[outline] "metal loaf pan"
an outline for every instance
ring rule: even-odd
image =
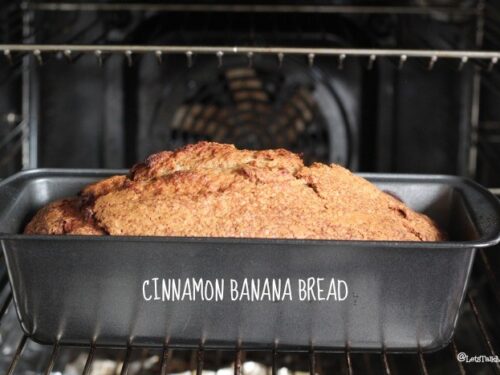
[[[442,243],[246,239],[141,237],[29,236],[20,234],[25,224],[38,208],[54,199],[75,194],[86,184],[122,171],[62,170],[32,170],[15,175],[0,184],[0,223],[1,241],[18,314],[23,330],[33,339],[43,343],[88,344],[111,346],[139,345],[226,348],[263,348],[333,350],[349,347],[353,350],[389,350],[393,351],[434,350],[446,345],[452,336],[476,249],[498,243],[500,230],[500,203],[487,190],[472,182],[458,177],[399,175],[363,175],[382,189],[398,196],[412,208],[430,215],[449,235],[451,241]],[[223,300],[200,300],[164,301],[162,280],[193,280],[203,279],[207,299],[216,279],[225,280]],[[289,281],[293,300],[267,301],[264,286],[266,278]],[[231,300],[231,278],[238,284],[238,294],[244,293],[244,279],[263,282],[259,301]],[[299,285],[307,285],[309,279],[316,299],[329,291],[329,300],[300,300]],[[155,281],[159,288],[155,296]]]

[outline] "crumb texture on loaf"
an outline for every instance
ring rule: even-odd
[[[178,150],[156,153],[132,168],[129,176],[114,176],[85,187],[79,196],[51,203],[39,211],[25,229],[27,234],[58,234],[188,236],[365,240],[432,241],[444,240],[444,236],[431,219],[410,209],[366,180],[337,165],[314,164],[306,167],[298,155],[282,149],[257,151],[239,150],[232,145],[202,142]]]

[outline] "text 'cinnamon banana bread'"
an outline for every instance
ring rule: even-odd
[[[341,166],[316,163],[306,167],[298,155],[282,149],[257,151],[239,150],[232,145],[202,142],[172,152],[166,151],[152,155],[143,163],[135,165],[128,175],[113,176],[84,188],[79,196],[50,203],[39,211],[25,228],[25,234],[147,235],[154,236],[187,236],[365,240],[439,241],[444,239],[444,235],[428,217],[413,211],[363,178],[354,175]]]

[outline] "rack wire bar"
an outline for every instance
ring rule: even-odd
[[[474,299],[470,293],[468,293],[467,296],[470,305],[472,309],[474,315],[477,322],[484,341],[488,349],[490,355],[494,357],[496,354],[493,347],[492,343],[480,314]],[[494,364],[497,374],[500,374],[500,363],[496,362]]]
[[[200,347],[197,352],[197,361],[196,375],[202,375],[204,364],[204,349],[201,347]]]
[[[184,4],[180,3],[176,4],[146,3],[85,3],[63,2],[31,2],[22,4],[26,10],[59,11],[64,11],[68,12],[77,11],[154,11],[177,12],[216,12],[233,13],[242,12],[265,13],[286,13],[290,12],[303,13],[346,14],[410,14],[421,15],[433,13],[439,13],[467,15],[477,15],[479,11],[476,7],[464,8],[440,6],[377,6],[355,5],[319,5],[297,4],[279,4],[275,5],[261,4]]]
[[[162,375],[166,375],[167,373],[168,364],[169,354],[169,350],[167,346],[164,346],[162,354],[160,369],[160,374]]]
[[[235,354],[234,373],[234,375],[241,375],[242,373],[242,353],[241,349],[238,349]]]
[[[454,359],[454,360],[458,367],[460,374],[461,375],[466,375],[466,372],[462,362],[459,361],[457,357],[458,357],[458,351],[455,340],[453,339],[450,346],[452,348],[452,352]]]
[[[347,345],[345,353],[347,367],[348,373],[348,375],[353,375],[352,362],[350,353],[350,349]]]
[[[213,54],[217,56],[229,54],[274,54],[282,57],[286,55],[323,56],[337,56],[344,60],[349,57],[368,57],[373,60],[377,57],[397,57],[401,60],[405,61],[410,58],[427,58],[433,61],[440,59],[457,59],[461,62],[473,59],[489,60],[500,59],[500,51],[451,50],[390,49],[362,48],[333,48],[311,47],[265,47],[243,46],[219,46],[147,45],[111,45],[63,44],[0,44],[0,51],[12,53],[31,53],[39,58],[42,53],[60,53],[64,54],[81,53],[93,53],[97,55],[116,53],[125,55],[138,54],[184,54],[188,56],[195,54]]]
[[[95,344],[94,346],[93,344],[90,348],[85,365],[83,370],[82,375],[89,375],[93,361],[96,348]]]
[[[59,351],[59,345],[57,342],[53,347],[53,349],[46,368],[44,372],[44,375],[49,375],[51,374],[57,358]]]
[[[428,375],[428,372],[427,367],[423,353],[421,349],[419,347],[418,354],[418,359],[420,368],[422,375]]]
[[[130,361],[131,356],[132,352],[132,348],[131,346],[127,346],[127,347],[124,359],[120,373],[120,375],[127,375]]]
[[[19,123],[14,127],[3,137],[2,136],[2,140],[0,143],[0,149],[2,149],[6,146],[10,144],[12,140],[22,133],[23,131],[26,127],[26,121],[22,121]]]
[[[7,375],[11,375],[13,374],[19,360],[25,347],[27,339],[27,335],[23,335],[18,345],[14,356],[6,373]]]
[[[384,349],[382,353],[382,359],[384,367],[385,373],[387,375],[391,375],[391,371],[387,354],[386,350]]]

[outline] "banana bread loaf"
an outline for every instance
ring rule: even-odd
[[[152,155],[144,162],[133,167],[128,175],[115,176],[85,187],[79,196],[54,202],[39,210],[24,230],[28,234],[142,235],[161,236],[193,236],[371,240],[434,241],[444,240],[444,235],[427,216],[415,212],[393,197],[383,192],[366,180],[337,165],[314,164],[305,167],[299,156],[283,149],[258,151],[238,150],[232,145],[202,142],[173,152],[167,151]]]

